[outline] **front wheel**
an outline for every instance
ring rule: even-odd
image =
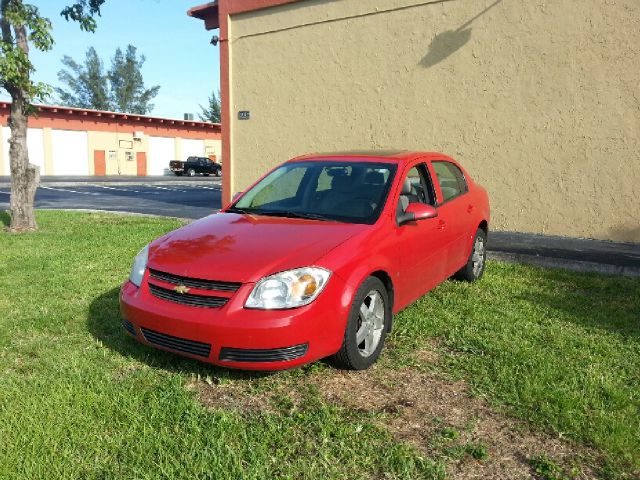
[[[487,233],[482,229],[478,229],[474,238],[472,250],[465,266],[458,271],[455,275],[456,278],[470,282],[478,280],[482,277],[485,269],[486,261],[486,247]]]
[[[222,172],[221,169],[219,169],[215,172],[215,176],[217,177],[221,177],[222,176]]]
[[[342,345],[339,351],[334,355],[334,359],[340,367],[353,370],[362,370],[371,366],[379,358],[391,322],[392,312],[388,293],[383,283],[377,277],[369,277],[363,283],[358,290],[353,302],[346,327]]]

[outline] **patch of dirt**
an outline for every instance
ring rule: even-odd
[[[407,368],[395,371],[375,369],[364,372],[336,372],[317,381],[318,387],[327,400],[350,408],[385,414],[379,421],[391,431],[397,439],[410,443],[429,456],[438,456],[444,452],[462,452],[459,459],[450,466],[450,476],[457,479],[494,478],[498,479],[531,478],[531,467],[528,459],[544,454],[563,465],[572,465],[585,450],[549,435],[532,432],[524,423],[496,414],[482,398],[470,396],[466,383],[447,381],[436,373]],[[472,448],[486,448],[487,460],[479,460],[465,453],[465,446]],[[597,478],[592,472],[583,472],[578,478]]]
[[[533,431],[523,422],[497,413],[481,398],[470,395],[467,383],[460,381],[449,381],[440,374],[419,368],[410,367],[399,369],[384,368],[377,365],[363,372],[349,372],[327,369],[299,377],[270,380],[267,388],[255,388],[254,380],[215,384],[211,382],[194,382],[189,386],[196,391],[201,402],[207,407],[238,410],[245,414],[277,413],[279,399],[286,398],[295,409],[301,405],[304,388],[315,388],[325,401],[358,413],[371,414],[375,422],[387,429],[400,441],[408,442],[429,457],[449,457],[449,477],[459,479],[505,479],[532,478],[531,458],[544,455],[566,468],[581,464],[581,470],[571,476],[576,479],[596,479],[594,472],[583,466],[582,458],[596,458],[597,454],[584,447],[575,445],[552,435]],[[422,351],[416,356],[423,365],[437,364],[437,354],[432,351]]]

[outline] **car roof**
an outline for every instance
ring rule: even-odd
[[[434,157],[446,159],[451,158],[444,154],[435,152],[425,152],[405,150],[354,150],[350,151],[345,151],[318,153],[314,153],[298,156],[288,161],[290,162],[307,161],[320,161],[324,160],[339,161],[350,161],[355,160],[377,162],[401,163],[418,158],[429,157]]]

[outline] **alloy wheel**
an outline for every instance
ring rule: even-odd
[[[363,301],[359,311],[358,328],[356,335],[356,341],[360,355],[365,358],[371,356],[376,350],[381,340],[384,327],[385,308],[383,296],[376,290],[372,290],[367,295]]]
[[[480,237],[477,237],[474,246],[474,250],[472,255],[473,271],[474,276],[478,277],[483,270],[486,256],[486,249],[484,239]]]

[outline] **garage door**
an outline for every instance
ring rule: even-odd
[[[40,174],[44,176],[44,150],[43,129],[28,128],[27,133],[27,145],[30,163],[31,163],[40,167]],[[2,127],[2,135],[4,140],[3,145],[3,175],[10,175],[9,143],[9,139],[11,134],[9,127]]]
[[[202,140],[186,139],[182,139],[182,152],[183,160],[190,156],[204,156],[205,152],[204,141]]]
[[[170,172],[168,169],[170,161],[175,159],[175,139],[166,137],[154,137],[150,136],[148,139],[149,143],[148,160],[148,175],[163,175]]]
[[[60,130],[52,130],[53,171],[54,175],[89,175],[89,165],[87,141],[87,132]]]

